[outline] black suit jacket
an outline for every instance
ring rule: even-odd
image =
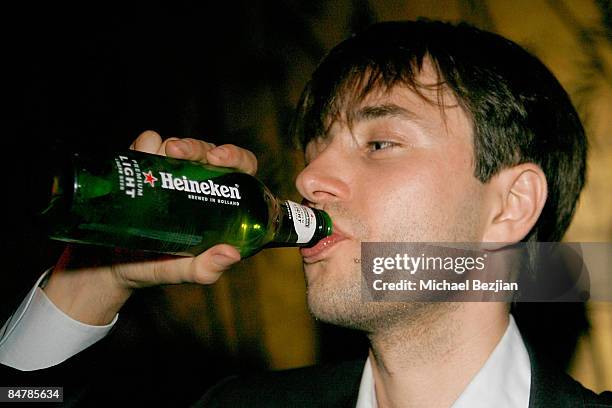
[[[251,408],[262,407],[311,407],[355,407],[362,373],[365,361],[359,360],[334,365],[309,367],[285,371],[273,372],[262,375],[245,378],[234,377],[226,379],[207,392],[195,405],[199,407],[247,407]],[[528,346],[532,372],[529,408],[579,408],[612,407],[612,392],[605,392],[598,395],[587,389],[564,373],[553,370],[537,360]]]
[[[183,385],[180,389],[172,389],[156,379],[164,368],[155,362],[155,353],[150,353],[151,358],[136,361],[132,370],[125,371],[123,366],[117,366],[117,371],[108,363],[117,359],[102,350],[113,336],[109,336],[97,344],[59,365],[43,370],[23,372],[0,365],[0,386],[64,386],[64,406],[86,407],[99,406],[125,406],[129,404],[140,406],[188,406],[196,401],[195,406],[232,408],[291,407],[355,407],[365,360],[361,360],[239,377],[230,377],[218,383],[207,391],[201,399],[203,374],[210,369],[204,364],[201,372],[188,374],[194,379],[192,383]],[[579,408],[612,407],[612,392],[596,395],[562,372],[555,370],[540,360],[526,343],[530,358],[532,374],[529,408]]]
[[[258,375],[227,378],[211,388],[198,400],[197,391],[188,387],[180,389],[180,396],[188,397],[183,401],[196,401],[196,407],[250,408],[301,407],[355,407],[365,359],[341,363],[265,373]],[[142,372],[142,368],[132,374],[102,379],[96,373],[99,369],[95,359],[86,356],[99,354],[92,348],[81,353],[77,359],[71,359],[55,367],[33,372],[22,372],[0,365],[0,385],[7,386],[43,385],[65,386],[65,398],[62,406],[125,406],[128,402],[140,406],[184,406],[178,398],[163,399],[161,393],[170,391],[162,385],[150,382],[152,376]],[[584,387],[567,375],[551,368],[537,359],[530,350],[531,374],[530,408],[579,408],[612,407],[612,392],[607,392],[597,395]],[[58,379],[65,377],[65,371],[74,371],[81,374],[79,384],[70,385]]]

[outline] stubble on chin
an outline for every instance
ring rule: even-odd
[[[335,254],[333,260],[324,260],[318,265],[312,265],[313,273],[307,283],[308,306],[312,315],[318,320],[348,328],[365,331],[371,335],[405,329],[428,327],[440,318],[452,314],[457,308],[456,304],[445,302],[412,301],[408,302],[367,302],[362,300],[361,283],[361,265],[354,260],[360,258],[360,241],[377,242],[469,242],[474,232],[477,220],[474,202],[466,199],[451,221],[440,217],[421,217],[420,221],[406,222],[415,218],[411,216],[414,211],[407,208],[403,223],[387,223],[382,234],[376,233],[366,224],[345,208],[334,202],[327,210],[344,222],[344,226],[350,226],[355,244],[353,250],[346,250],[341,254]]]
[[[399,329],[415,328],[428,326],[441,315],[450,313],[453,308],[450,303],[438,302],[369,302],[362,300],[361,283],[361,271],[359,265],[353,266],[343,274],[339,273],[334,276],[334,270],[324,270],[327,265],[318,265],[322,269],[317,271],[320,275],[308,283],[307,288],[308,305],[311,313],[317,320],[347,328],[363,331],[371,335],[389,332]],[[329,274],[329,276],[320,276],[324,274]]]

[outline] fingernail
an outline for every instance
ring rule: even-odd
[[[212,262],[218,266],[225,269],[237,261],[235,259],[222,254],[217,254],[212,256]]]
[[[215,147],[209,151],[209,155],[210,154],[219,159],[224,159],[228,157],[228,152],[226,148],[222,147]]]
[[[190,154],[191,150],[189,145],[187,142],[179,140],[175,141],[174,142],[175,146],[183,153],[187,155],[188,154]]]

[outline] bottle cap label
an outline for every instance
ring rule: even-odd
[[[310,208],[296,203],[292,201],[286,200],[287,204],[291,214],[293,225],[298,237],[296,243],[308,243],[313,238],[316,228],[316,219],[314,211]]]

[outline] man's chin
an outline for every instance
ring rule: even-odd
[[[320,321],[351,329],[360,330],[372,334],[399,327],[407,328],[426,325],[437,316],[450,313],[457,307],[454,303],[434,302],[367,302],[362,299],[359,285],[348,287],[331,289],[329,286],[325,287],[315,283],[308,286],[308,306],[311,314]]]
[[[372,331],[376,325],[375,321],[380,319],[384,314],[387,306],[381,303],[364,302],[361,297],[360,285],[358,283],[343,287],[335,286],[331,286],[329,282],[322,279],[311,282],[308,287],[308,306],[311,313],[317,320],[328,323],[347,328],[366,331]]]

